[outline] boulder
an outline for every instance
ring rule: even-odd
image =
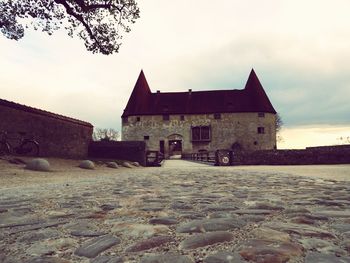
[[[37,158],[33,159],[28,162],[27,163],[25,168],[30,170],[39,171],[50,171],[50,165],[48,161],[44,159],[40,158]]]
[[[134,167],[131,163],[127,162],[123,162],[122,165],[123,166],[127,168],[133,168]]]
[[[116,169],[120,167],[119,166],[116,162],[108,162],[106,163],[107,167]]]
[[[141,167],[141,165],[137,162],[132,162],[131,164],[137,167]]]
[[[95,165],[92,161],[88,160],[83,160],[79,165],[80,168],[84,169],[88,169],[92,170],[95,169]]]

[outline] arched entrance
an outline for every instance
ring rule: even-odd
[[[176,156],[182,157],[181,156],[182,152],[182,148],[183,136],[179,134],[173,134],[167,137],[168,141],[169,151],[169,157]]]

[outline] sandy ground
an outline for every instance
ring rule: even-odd
[[[38,172],[25,169],[25,165],[18,165],[12,164],[5,160],[0,160],[0,189],[15,187],[31,186],[36,185],[39,187],[49,183],[55,183],[70,184],[68,183],[84,180],[93,179],[100,176],[115,176],[119,173],[126,173],[140,169],[145,169],[143,168],[137,168],[133,169],[122,167],[118,169],[112,169],[102,165],[97,165],[95,170],[86,170],[78,167],[80,160],[76,160],[52,158],[47,158],[53,171],[47,172]],[[31,158],[20,158],[25,161],[27,161]]]
[[[167,160],[161,168],[135,168],[133,169],[122,167],[118,169],[112,169],[102,165],[97,165],[95,170],[85,170],[78,167],[80,160],[59,159],[55,158],[48,158],[52,168],[52,172],[37,172],[24,169],[24,165],[18,165],[12,164],[5,160],[0,160],[0,189],[15,187],[31,186],[35,185],[39,186],[51,183],[67,183],[98,178],[99,177],[113,177],[119,174],[124,174],[135,173],[133,174],[143,173],[144,169],[162,169],[166,170],[179,168],[184,169],[213,169],[213,172],[221,171],[243,171],[256,172],[270,174],[278,174],[303,176],[307,176],[340,181],[350,181],[350,165],[311,165],[307,166],[303,165],[297,166],[245,166],[223,167],[217,167],[188,161],[176,160]],[[21,158],[25,161],[30,160],[27,158]]]

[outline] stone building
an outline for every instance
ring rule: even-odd
[[[142,70],[139,76],[122,116],[122,141],[136,141],[145,140],[148,150],[156,150],[164,153],[166,157],[183,153],[191,153],[201,151],[214,151],[218,149],[238,149],[250,152],[255,150],[272,149],[276,148],[276,131],[275,126],[276,112],[253,69],[252,69],[244,89],[202,91],[172,92],[158,92],[152,93]]]
[[[33,138],[39,143],[40,147],[39,152],[40,156],[50,156],[76,158],[87,158],[89,144],[92,139],[93,126],[89,123],[79,120],[31,107],[6,100],[0,99],[0,132],[4,131],[8,133],[11,145],[16,146],[19,144],[20,135],[18,133],[25,133],[25,137]]]

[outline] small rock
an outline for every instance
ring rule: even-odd
[[[3,213],[8,212],[8,209],[0,208],[0,213]]]
[[[54,230],[49,229],[45,230],[37,231],[27,233],[16,240],[19,242],[21,242],[30,243],[39,241],[52,238],[56,238],[60,236],[59,232],[58,232]]]
[[[157,236],[144,240],[143,240],[133,245],[125,250],[127,252],[137,252],[146,250],[161,246],[170,242],[174,241],[174,239],[172,237],[168,236]]]
[[[122,165],[123,166],[127,168],[132,168],[135,167],[128,162],[123,162]]]
[[[30,170],[37,171],[50,171],[50,165],[48,161],[44,159],[40,158],[36,158],[34,159],[33,159],[27,163],[25,168]]]
[[[72,231],[71,234],[72,236],[81,237],[97,237],[102,236],[107,234],[106,232],[102,232],[90,230],[75,230],[77,231]]]
[[[314,225],[315,223],[315,221],[309,218],[302,216],[298,216],[293,218],[292,217],[291,222],[298,224],[303,224]]]
[[[106,163],[107,167],[116,169],[120,167],[119,166],[116,162],[108,162]]]
[[[95,169],[95,165],[92,161],[88,160],[83,160],[79,165],[80,168],[84,169],[88,169],[92,170]]]
[[[298,241],[303,245],[303,247],[307,250],[311,250],[321,252],[329,253],[329,252],[334,254],[340,252],[340,249],[332,243],[328,241],[316,238],[310,238],[306,239],[302,239]]]
[[[330,232],[327,231],[320,228],[315,227],[306,225],[301,225],[297,224],[287,223],[270,222],[265,224],[264,225],[264,226],[277,230],[285,232],[292,234],[297,234],[301,236],[311,237],[328,238],[336,238],[335,235]]]
[[[245,262],[238,253],[226,252],[218,252],[218,253],[211,255],[205,258],[203,262],[206,263],[241,263]]]
[[[260,240],[255,239],[245,242],[243,249],[241,249],[239,253],[245,260],[257,262],[262,263],[272,263],[270,262],[279,263],[283,263],[289,261],[293,257],[298,257],[302,256],[303,248],[299,245],[289,242],[277,243],[265,240]]]
[[[348,253],[350,253],[350,239],[345,240],[342,244],[344,246]]]
[[[141,165],[137,162],[132,162],[131,164],[137,167],[141,167]]]
[[[213,218],[215,219],[210,219],[196,220],[185,223],[179,226],[176,230],[177,232],[182,233],[189,233],[217,231],[222,231],[234,229],[242,227],[245,225],[245,222],[239,219],[231,218],[221,218],[217,219]]]
[[[254,209],[271,210],[284,210],[284,207],[271,203],[265,202],[263,203],[257,203],[253,206],[249,207],[249,209]]]
[[[331,226],[333,227],[332,228],[341,233],[344,233],[350,231],[350,224],[335,224]]]
[[[313,214],[323,216],[329,217],[344,218],[350,218],[350,210],[325,210],[323,211],[318,211]]]
[[[24,262],[27,263],[69,263],[72,262],[65,259],[62,259],[57,257],[53,257],[43,256],[44,257],[39,257],[30,259],[27,261]],[[14,261],[10,261],[8,262],[12,262]]]
[[[173,218],[165,217],[161,217],[163,218],[153,218],[149,220],[149,223],[152,224],[169,225],[172,225],[177,224],[177,220]]]
[[[120,257],[116,256],[102,255],[103,256],[99,256],[91,260],[90,263],[123,263],[123,259]]]
[[[64,250],[74,246],[77,242],[73,239],[69,238],[60,238],[62,239],[44,240],[35,243],[29,247],[26,251],[29,255],[39,256],[44,255],[48,255],[54,253],[59,250]]]
[[[206,212],[219,211],[233,211],[239,209],[235,206],[229,205],[209,205],[207,206],[202,210]]]
[[[121,233],[126,236],[131,237],[135,237],[146,238],[151,237],[155,235],[167,234],[169,232],[169,228],[163,225],[152,225],[132,223],[118,223],[113,225],[115,226],[111,230],[116,233]]]
[[[290,242],[291,240],[291,238],[289,234],[278,231],[268,228],[258,228],[254,230],[253,229],[252,234],[254,234],[257,239],[262,239],[271,241]]]
[[[233,211],[233,213],[238,214],[242,214],[259,215],[267,215],[271,214],[275,212],[274,210],[258,209],[241,209],[239,210]]]
[[[193,249],[201,247],[208,246],[213,244],[225,242],[233,240],[233,234],[223,231],[216,231],[218,232],[213,232],[201,234],[198,234],[190,237],[186,239],[180,243],[180,249]]]
[[[171,206],[172,209],[179,210],[188,210],[193,209],[193,206],[191,204],[183,202],[175,201],[177,202],[174,202]]]
[[[310,213],[310,211],[308,209],[299,207],[294,207],[296,208],[287,208],[284,212],[287,214],[291,214]]]
[[[314,252],[309,252],[306,254],[305,261],[303,262],[308,263],[346,263],[350,262],[350,257],[339,257],[331,254],[327,254]]]
[[[95,257],[100,253],[115,245],[121,243],[120,239],[110,235],[106,235],[101,237],[95,238],[85,243],[74,252],[76,255],[90,258],[94,258]]]
[[[161,254],[149,256],[145,256],[141,259],[140,263],[193,263],[193,261],[189,258],[186,256],[178,254],[172,254],[169,253],[165,254]]]
[[[100,206],[101,209],[105,211],[110,211],[116,209],[116,208],[120,208],[121,206],[113,204],[104,204]]]

